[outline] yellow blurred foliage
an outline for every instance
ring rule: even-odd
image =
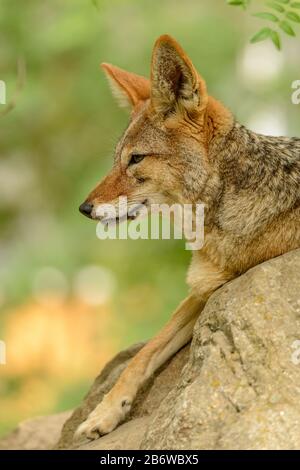
[[[112,313],[107,306],[97,307],[88,306],[77,300],[69,300],[58,304],[54,299],[47,299],[47,302],[41,303],[32,301],[9,312],[5,336],[7,351],[7,364],[1,372],[5,375],[11,375],[15,376],[32,374],[40,372],[48,376],[62,376],[67,380],[81,379],[90,376],[98,371],[100,367],[113,355],[117,348],[113,343],[109,331],[113,322]]]
[[[0,369],[1,376],[0,389],[0,425],[6,422],[4,430],[29,417],[51,413],[66,392],[72,394],[72,388],[85,383],[91,382],[105,364],[119,350],[119,345],[114,343],[110,331],[115,321],[112,312],[108,306],[95,307],[89,306],[75,299],[71,299],[61,302],[54,298],[47,298],[47,302],[38,302],[33,300],[8,312],[5,331],[6,353],[6,365],[2,365]]]

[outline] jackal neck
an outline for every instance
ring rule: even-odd
[[[247,231],[248,236],[257,234],[267,225],[282,214],[293,210],[300,202],[300,138],[295,138],[264,136],[251,131],[236,122],[231,131],[222,138],[211,150],[215,159],[215,164],[222,186],[222,192],[218,204],[218,224],[224,229],[231,231],[239,231],[240,235]]]
[[[220,102],[213,97],[209,96],[208,101],[206,112],[206,120],[205,118],[207,129],[208,145],[210,145],[213,141],[217,141],[227,135],[232,129],[235,123],[235,121],[232,112],[228,109]]]

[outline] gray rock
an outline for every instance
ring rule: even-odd
[[[78,426],[88,415],[101,400],[104,394],[110,390],[129,361],[141,348],[145,343],[132,346],[127,350],[120,353],[107,365],[95,381],[89,393],[88,393],[81,406],[75,410],[73,414],[65,424],[63,428],[61,436],[56,448],[61,449],[106,449],[114,450],[123,449],[138,449],[142,439],[150,422],[152,416],[159,406],[162,401],[176,385],[179,379],[181,371],[188,358],[189,350],[189,346],[185,347],[150,379],[139,392],[133,405],[132,410],[125,423],[120,426],[111,433],[95,441],[91,441],[84,439],[78,442],[73,442],[73,435]]]
[[[211,297],[195,327],[190,358],[177,386],[160,406],[148,427],[140,447],[146,449],[300,449],[300,366],[292,358],[294,341],[300,339],[300,249],[253,268],[242,276],[223,287]]]
[[[6,437],[0,440],[0,450],[43,450],[52,449],[59,438],[63,425],[72,413],[71,411],[65,412],[50,416],[39,417],[21,422],[15,430]]]
[[[82,404],[65,423],[57,448],[104,449],[300,449],[300,345],[294,341],[300,341],[300,249],[257,266],[220,289],[210,298],[195,326],[192,343],[183,349],[148,381],[138,395],[127,421],[110,434],[92,442],[85,440],[75,444],[71,441],[74,431],[112,386],[128,362],[143,345],[134,346],[121,353],[107,365],[97,379]]]
[[[194,335],[189,354],[188,347],[178,353],[144,388],[138,397],[128,422],[109,435],[91,443],[82,443],[79,447],[98,449],[124,449],[128,448],[157,449],[300,449],[300,364],[292,360],[294,340],[300,340],[300,249],[257,266],[220,289],[211,297],[195,326]],[[124,362],[111,370],[105,380],[100,380],[88,396],[79,414],[86,416],[102,395],[103,386],[107,390],[111,387],[125,364]]]

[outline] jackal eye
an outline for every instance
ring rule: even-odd
[[[130,159],[129,162],[129,166],[135,164],[137,164],[143,160],[145,156],[144,155],[132,154]]]

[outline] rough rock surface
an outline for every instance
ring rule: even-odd
[[[253,268],[241,277],[226,285],[212,296],[196,325],[191,348],[191,355],[178,384],[163,402],[148,427],[141,444],[142,449],[300,449],[300,367],[295,360],[294,342],[300,339],[300,249]]]
[[[110,434],[94,441],[83,440],[77,444],[72,443],[72,435],[76,428],[112,386],[131,357],[143,346],[137,345],[120,354],[105,367],[82,404],[65,423],[57,448],[105,449],[300,449],[300,441],[300,249],[253,268],[239,278],[225,285],[210,298],[195,327],[192,344],[184,348],[147,383],[139,393],[131,413],[126,422]]]
[[[72,413],[71,411],[65,412],[50,416],[34,418],[20,423],[16,429],[11,434],[0,441],[0,450],[43,450],[52,449],[59,438],[63,425]]]
[[[90,391],[84,400],[81,406],[75,410],[73,414],[65,424],[59,441],[56,448],[63,449],[69,448],[92,449],[138,449],[148,426],[155,411],[159,406],[162,401],[176,385],[179,379],[182,369],[188,358],[189,352],[189,346],[185,347],[150,379],[139,392],[134,404],[132,410],[125,423],[118,427],[115,431],[95,441],[90,441],[84,439],[80,442],[73,443],[73,435],[78,426],[88,415],[101,400],[104,394],[109,391],[129,361],[142,347],[143,343],[133,346],[127,350],[120,353],[105,367],[100,375],[95,381]]]

